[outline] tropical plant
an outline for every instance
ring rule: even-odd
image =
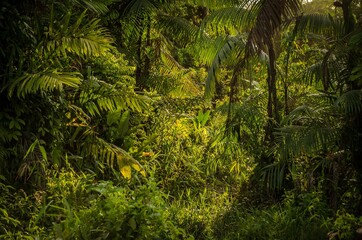
[[[125,51],[130,58],[131,62],[136,65],[135,74],[137,90],[156,90],[162,93],[176,88],[180,85],[189,89],[195,89],[195,86],[188,73],[177,61],[174,53],[178,47],[184,46],[196,37],[197,28],[181,17],[168,14],[170,12],[176,12],[180,4],[173,1],[143,0],[127,1],[114,3],[107,19],[110,28],[117,36],[117,43],[122,51]],[[113,22],[117,22],[116,26]]]
[[[299,13],[301,4],[300,1],[279,1],[240,1],[238,4],[228,8],[224,8],[216,11],[211,15],[210,20],[218,23],[233,24],[236,28],[237,33],[246,33],[243,47],[234,48],[239,45],[237,45],[233,39],[226,41],[215,56],[212,66],[210,68],[207,83],[206,94],[214,92],[216,73],[220,64],[229,56],[232,51],[236,51],[237,58],[232,78],[230,81],[231,90],[230,91],[230,101],[235,102],[237,98],[234,97],[237,92],[237,88],[241,73],[246,69],[247,63],[252,56],[258,55],[266,57],[267,62],[268,74],[267,78],[268,100],[267,108],[268,124],[266,131],[266,139],[273,140],[272,130],[275,125],[274,121],[279,122],[279,109],[277,105],[278,100],[276,84],[277,71],[276,66],[277,54],[276,49],[278,49],[277,43],[277,39],[281,32],[279,32],[283,22],[291,17],[295,16]]]
[[[88,162],[81,159],[94,159],[94,165],[96,169],[102,169],[103,162],[112,167],[115,161],[126,178],[131,177],[131,165],[135,169],[144,173],[139,163],[117,145],[111,143],[99,136],[100,130],[94,130],[95,119],[105,113],[115,111],[140,111],[146,108],[145,98],[136,95],[133,90],[132,83],[126,83],[130,78],[127,63],[121,60],[114,66],[113,71],[119,71],[111,78],[105,73],[98,77],[105,77],[101,81],[92,72],[91,63],[110,57],[121,59],[123,57],[114,55],[113,41],[105,29],[100,26],[99,20],[89,15],[86,10],[72,12],[68,7],[61,3],[49,4],[45,2],[40,3],[35,10],[27,13],[23,12],[28,3],[18,6],[5,2],[4,12],[13,17],[14,21],[19,23],[10,22],[8,27],[4,30],[8,35],[1,39],[2,45],[10,47],[4,49],[1,61],[5,67],[1,75],[2,86],[1,93],[3,110],[1,114],[2,122],[0,131],[2,132],[1,147],[5,153],[1,154],[2,162],[2,171],[15,177],[20,177],[26,180],[37,172],[41,173],[40,177],[44,175],[44,170],[53,164],[61,167],[67,154],[70,159],[75,159],[83,161],[69,161],[79,167]],[[12,44],[13,38],[21,37],[18,43]],[[102,7],[95,2],[94,8]],[[49,12],[45,12],[41,7],[46,8]],[[25,34],[17,36],[18,32]],[[78,6],[76,1],[73,6]]]

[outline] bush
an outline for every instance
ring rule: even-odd
[[[328,215],[327,206],[319,193],[309,193],[296,196],[293,194],[288,194],[281,205],[274,205],[264,209],[247,209],[242,205],[236,204],[215,223],[215,229],[216,239],[252,239],[259,240],[263,239],[296,240],[317,240],[326,238],[328,232],[328,228],[325,224]]]
[[[175,238],[184,239],[188,238],[182,229],[174,225],[171,221],[169,215],[168,208],[165,201],[166,196],[159,191],[155,182],[150,181],[146,184],[138,187],[134,190],[126,187],[114,187],[111,182],[102,182],[95,185],[90,189],[91,194],[95,194],[97,197],[89,202],[89,206],[81,209],[72,209],[69,207],[65,207],[66,217],[61,223],[55,225],[55,234],[57,238],[70,239],[177,239]]]

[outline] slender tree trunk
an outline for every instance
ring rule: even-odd
[[[137,64],[135,73],[136,77],[136,87],[139,89],[137,90],[142,90],[142,54],[142,32],[141,32],[138,37],[137,43]]]
[[[344,26],[345,34],[347,34],[353,31],[354,25],[355,24],[353,16],[350,8],[352,0],[343,0],[342,2],[343,18],[344,22]]]
[[[284,91],[284,113],[286,117],[289,113],[288,95],[288,83],[286,78],[283,85]]]
[[[142,77],[142,84],[145,85],[146,82],[150,75],[151,61],[149,54],[149,53],[146,52],[145,57],[143,72]],[[147,52],[151,47],[151,33],[150,35],[151,29],[151,22],[149,17],[148,16],[148,21],[146,27],[147,27],[146,32],[146,41],[145,48]],[[142,86],[144,87],[146,86]]]
[[[268,119],[268,125],[266,129],[266,139],[272,142],[274,139],[273,132],[274,126],[275,128],[275,123],[279,122],[279,117],[277,99],[276,77],[276,57],[274,48],[272,42],[271,42],[268,47],[269,55],[269,61],[268,76],[267,80],[268,88],[268,103],[267,107]]]

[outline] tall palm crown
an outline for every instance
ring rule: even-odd
[[[222,62],[235,50],[237,50],[237,57],[233,76],[231,82],[231,87],[230,100],[233,101],[233,96],[236,92],[237,80],[240,74],[244,69],[246,64],[249,59],[257,55],[263,55],[267,57],[268,65],[268,75],[267,79],[268,93],[268,105],[267,110],[270,121],[267,128],[266,139],[271,141],[273,137],[272,132],[274,122],[279,120],[277,101],[276,77],[276,63],[277,55],[276,50],[278,43],[275,39],[282,27],[283,22],[295,17],[300,13],[301,5],[301,1],[297,0],[277,0],[243,1],[243,0],[226,7],[216,10],[206,21],[215,22],[222,22],[228,24],[236,24],[239,32],[246,32],[247,36],[243,41],[243,47],[236,48],[235,40],[227,41],[224,47],[220,48],[214,59],[209,71],[209,74],[206,85],[206,95],[212,95],[215,88],[216,72]]]

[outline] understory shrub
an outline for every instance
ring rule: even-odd
[[[146,185],[138,186],[134,189],[127,187],[119,187],[113,186],[111,182],[101,182],[93,186],[89,189],[90,193],[97,196],[89,202],[89,206],[84,207],[80,209],[73,209],[65,206],[66,218],[54,227],[54,233],[57,238],[68,239],[192,239],[192,237],[187,236],[183,230],[172,223],[166,202],[166,196],[157,188],[156,183],[152,181],[148,181]]]
[[[214,227],[215,239],[251,239],[256,239],[303,240],[314,240],[325,239],[329,230],[327,222],[328,212],[324,201],[319,194],[316,193],[296,195],[292,194],[287,195],[284,200],[280,205],[273,205],[269,207],[260,209],[253,209],[247,208],[241,204],[235,204],[216,221]]]

